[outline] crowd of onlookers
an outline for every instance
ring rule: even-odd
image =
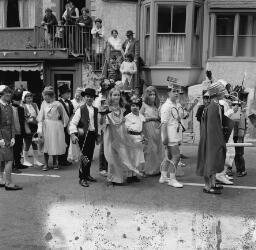
[[[133,37],[134,35],[133,31],[129,30],[126,33],[127,38],[124,42],[119,38],[117,29],[113,29],[109,37],[105,34],[102,19],[98,18],[93,21],[87,8],[82,8],[80,16],[79,13],[79,9],[75,7],[73,2],[71,1],[66,4],[66,9],[62,16],[62,20],[58,21],[51,9],[47,8],[43,19],[42,24],[47,30],[46,34],[49,46],[59,48],[68,48],[74,54],[84,54],[86,57],[88,62],[95,62],[95,69],[99,69],[103,71],[105,77],[112,79],[115,81],[121,80],[129,85],[136,85],[138,80],[137,71],[139,71],[140,65],[142,61],[139,56],[139,42]]]

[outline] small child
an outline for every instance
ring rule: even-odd
[[[61,48],[63,45],[64,36],[64,32],[63,21],[59,20],[61,21],[58,21],[58,25],[56,29],[55,38],[55,45],[58,47],[56,48]]]
[[[126,60],[121,64],[120,71],[122,74],[122,80],[123,84],[127,85],[128,89],[131,89],[132,85],[131,83],[132,81],[133,76],[135,75],[137,71],[137,67],[135,61],[134,63],[134,58],[132,54],[127,54],[126,59]]]
[[[141,101],[136,96],[132,96],[134,97],[131,97],[131,113],[125,116],[125,125],[128,131],[128,133],[133,139],[134,143],[139,144],[137,143],[141,143],[140,149],[139,147],[134,153],[133,159],[134,157],[136,164],[136,166],[134,166],[142,172],[144,167],[145,162],[143,149],[145,145],[143,145],[145,141],[143,135],[143,124],[145,121],[145,117],[139,112],[141,107]],[[136,182],[140,181],[134,172],[132,175],[127,178],[127,182]]]

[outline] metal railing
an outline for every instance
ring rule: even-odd
[[[65,49],[71,55],[78,57],[84,57],[85,61],[93,65],[95,70],[101,70],[103,66],[105,58],[105,43],[102,38],[94,37],[92,36],[90,31],[86,27],[82,27],[77,25],[65,25],[61,26],[55,25],[50,26],[35,26],[34,33],[35,48],[38,49],[61,50]]]

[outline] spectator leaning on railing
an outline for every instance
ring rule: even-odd
[[[42,22],[41,21],[41,25],[45,26],[47,27],[48,39],[48,43],[50,44],[53,39],[55,32],[56,27],[54,26],[58,24],[57,20],[54,14],[53,14],[51,9],[49,8],[48,7],[45,11],[45,15]]]
[[[92,18],[89,15],[89,9],[85,8],[82,8],[81,13],[82,11],[82,15],[78,18],[77,23],[81,28],[81,34],[82,36],[80,37],[82,46],[81,51],[86,53],[87,59],[91,60],[90,59],[90,49],[92,41],[92,39],[91,35],[90,35],[93,24]]]

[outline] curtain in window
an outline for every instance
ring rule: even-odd
[[[24,0],[18,0],[18,7],[19,15],[20,27],[24,27]]]
[[[158,63],[173,62],[184,62],[185,42],[186,35],[173,35],[167,34],[169,35],[157,35],[157,61]]]
[[[29,28],[33,28],[35,25],[35,9],[36,5],[35,7],[36,0],[28,0],[28,26]]]
[[[7,0],[0,0],[0,28],[4,28],[6,27],[7,13]]]

